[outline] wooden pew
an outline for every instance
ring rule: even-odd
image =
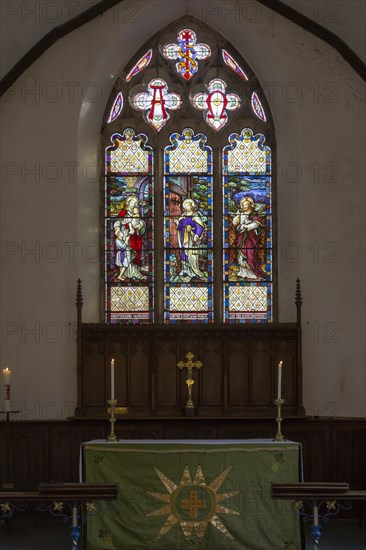
[[[304,482],[300,483],[290,483],[272,484],[272,498],[277,499],[294,500],[294,510],[299,512],[306,522],[312,521],[312,525],[311,529],[314,543],[314,550],[320,549],[321,525],[321,520],[326,521],[330,516],[334,516],[341,510],[349,510],[352,506],[353,501],[358,500],[366,500],[366,491],[350,491],[348,483],[342,482],[338,483],[328,482]],[[310,514],[306,513],[305,508],[310,508]],[[344,501],[344,504],[340,504],[339,501]]]
[[[70,534],[72,542],[71,550],[77,550],[81,532],[81,523],[82,517],[87,518],[89,514],[95,512],[94,501],[110,501],[117,500],[118,496],[119,487],[117,483],[41,483],[38,487],[38,491],[32,492],[0,492],[0,524],[4,524],[6,520],[10,519],[13,515],[15,511],[25,511],[29,502],[36,503],[36,509],[39,511],[48,511],[53,515],[58,515],[71,522],[71,527]],[[85,505],[86,511],[82,510]]]

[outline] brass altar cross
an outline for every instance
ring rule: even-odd
[[[200,369],[202,366],[202,362],[200,361],[193,363],[192,360],[195,355],[190,352],[186,353],[187,363],[180,361],[177,365],[179,369],[188,368],[188,373],[186,383],[188,387],[188,399],[186,404],[186,408],[193,409],[194,405],[192,398],[192,387],[194,383],[192,376],[192,369],[195,368]]]

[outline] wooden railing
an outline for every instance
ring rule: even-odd
[[[41,483],[38,488],[38,491],[30,492],[0,492],[0,525],[11,519],[14,513],[24,511],[28,508],[28,503],[36,503],[36,510],[42,512],[49,511],[52,515],[61,517],[65,522],[69,521],[71,525],[70,533],[72,550],[77,550],[81,533],[81,522],[87,520],[90,515],[94,515],[96,511],[95,501],[112,501],[118,499],[118,484],[114,483]]]

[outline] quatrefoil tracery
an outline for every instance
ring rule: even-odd
[[[228,119],[227,110],[235,110],[239,108],[241,103],[240,98],[236,93],[226,93],[227,84],[221,79],[217,78],[211,80],[207,86],[208,89],[208,93],[201,92],[195,95],[194,96],[192,101],[195,108],[205,111],[204,116],[207,123],[217,131],[221,129],[226,124]]]

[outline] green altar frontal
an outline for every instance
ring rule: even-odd
[[[172,550],[185,549],[216,550],[301,550],[300,521],[290,502],[271,499],[271,483],[298,482],[300,477],[301,448],[299,443],[290,442],[276,443],[270,440],[216,441],[129,441],[110,443],[95,441],[83,444],[83,477],[86,482],[118,482],[120,489],[118,502],[100,503],[99,512],[87,522],[87,550]]]

